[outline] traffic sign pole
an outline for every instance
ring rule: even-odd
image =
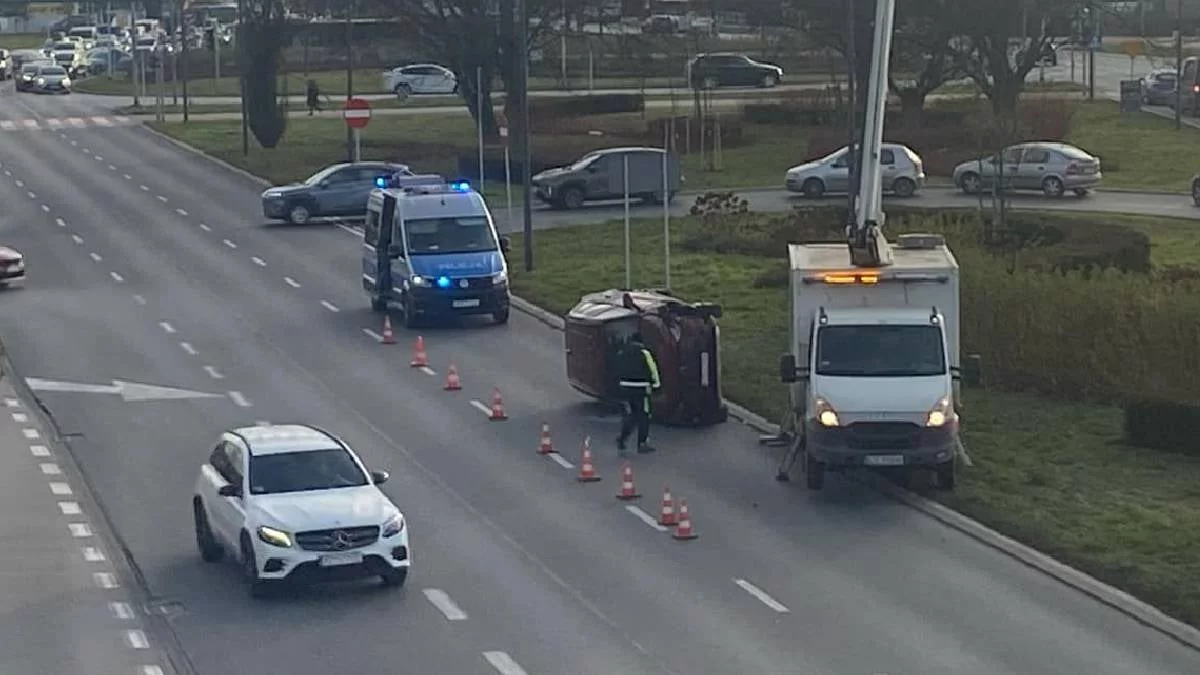
[[[349,98],[344,105],[342,115],[345,122],[351,134],[353,142],[353,162],[361,162],[361,132],[369,123],[372,116],[369,102],[360,98]]]

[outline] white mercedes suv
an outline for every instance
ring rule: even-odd
[[[306,425],[270,425],[239,428],[224,432],[200,472],[193,499],[195,536],[200,555],[207,562],[218,562],[227,551],[236,556],[253,597],[262,595],[273,582],[289,581],[310,582],[379,576],[386,586],[403,586],[410,564],[408,529],[403,514],[377,486],[389,478],[385,471],[368,471],[358,456],[342,441],[326,431]]]

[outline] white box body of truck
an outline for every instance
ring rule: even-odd
[[[953,463],[958,445],[957,384],[959,368],[959,265],[941,237],[934,235],[905,235],[893,247],[894,263],[882,268],[854,268],[846,244],[789,244],[791,300],[790,356],[784,357],[792,373],[792,404],[803,439],[806,471],[810,474],[830,468],[869,466],[933,468],[939,472],[939,481],[953,483]]]

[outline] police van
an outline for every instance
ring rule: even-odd
[[[439,176],[381,177],[368,199],[362,253],[362,283],[374,311],[383,312],[394,306],[402,310],[406,328],[416,327],[424,320],[469,315],[490,315],[496,324],[508,322],[510,301],[505,255],[509,249],[509,239],[498,235],[484,198],[463,181],[446,182]]]

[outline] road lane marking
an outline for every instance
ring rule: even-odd
[[[164,675],[164,672],[160,666],[154,665],[145,665],[140,667],[139,675]]]
[[[30,428],[26,428],[22,430],[25,439],[34,440],[40,438],[40,434],[36,429]]]
[[[36,457],[49,457],[51,454],[48,447],[43,445],[31,445],[30,448],[31,453]]]
[[[109,170],[114,171],[118,170],[117,169],[117,167],[115,165],[111,164],[108,165]]]
[[[67,525],[73,537],[80,538],[86,538],[92,536],[92,531],[90,527],[87,523],[71,523]]]
[[[186,217],[190,214],[187,211],[181,208],[177,208],[176,211],[178,215],[185,217]]]
[[[234,403],[240,407],[251,407],[251,404],[245,396],[240,391],[228,391],[227,393],[229,397]]]
[[[123,179],[124,178],[127,180],[132,180],[132,175],[127,173],[125,174],[123,174]]]
[[[140,305],[146,305],[147,301],[145,297],[136,293],[133,297],[135,302]]]
[[[24,187],[25,183],[19,179],[14,181],[17,187]]]
[[[36,199],[37,197],[36,193],[32,192],[33,191],[28,191],[27,193],[30,199]]]
[[[24,413],[17,412],[11,414],[12,418],[14,422],[23,423],[28,422],[28,416]]]
[[[125,621],[131,620],[136,617],[132,607],[128,602],[109,602],[108,606],[114,618]]]
[[[149,644],[145,634],[142,630],[136,629],[125,631],[125,639],[127,643],[131,648],[141,650],[149,648]]]
[[[488,651],[482,653],[485,660],[502,675],[527,675],[526,671],[518,664],[507,653],[500,651]]]
[[[150,190],[150,188],[148,186],[144,185],[139,185],[139,187],[141,190],[149,192]]]
[[[81,508],[77,502],[67,501],[57,502],[62,515],[81,515],[82,511]]]
[[[104,572],[93,573],[94,583],[101,588],[108,589],[114,589],[119,587],[119,584],[116,578],[112,573]]]
[[[5,398],[5,403],[6,407],[12,408],[16,408],[20,406],[19,400],[12,398]]]
[[[66,227],[66,225],[65,221],[61,218],[56,218],[55,222],[57,226],[62,227]]]
[[[429,588],[431,589],[423,589],[423,593],[430,603],[434,605],[449,621],[462,621],[468,618],[467,614],[453,601],[445,591],[438,589]]]
[[[632,514],[648,526],[660,532],[664,532],[669,531],[667,527],[659,524],[656,519],[639,507],[635,505],[625,505],[625,510]]]
[[[203,370],[213,379],[219,380],[224,379],[224,376],[211,365],[207,365],[203,366]]]
[[[72,240],[78,245],[84,244],[84,239],[80,236],[76,234],[72,234]]]
[[[63,496],[72,495],[73,492],[69,484],[62,482],[50,482],[49,486],[52,493],[57,496]]]
[[[237,247],[236,243],[235,243],[228,239],[223,239],[222,243],[226,246],[231,249],[236,249]]]
[[[50,208],[47,204],[42,204],[41,207],[44,212],[48,213],[50,212]]]
[[[381,343],[384,339],[382,335],[368,328],[361,328],[362,332],[374,340]]]
[[[167,197],[158,194],[157,199],[164,203],[167,203],[168,201]]]
[[[431,376],[435,376],[437,375],[436,371],[431,368],[427,366],[423,366],[418,369],[425,374]]]
[[[339,228],[356,236],[360,236],[358,230],[355,229],[341,222],[335,222],[334,224]]]
[[[264,260],[256,256],[251,257],[251,259],[257,266],[263,267],[267,266]]]
[[[118,283],[124,283],[124,278],[120,274],[114,271],[110,271],[110,275],[113,280]]]
[[[106,562],[106,557],[103,552],[97,547],[88,546],[82,548],[82,553],[86,562]]]
[[[556,452],[548,455],[550,459],[565,469],[572,469],[576,467],[569,461]]]
[[[330,311],[335,313],[340,312],[339,308],[335,305],[326,300],[321,300],[320,303],[323,307]]]
[[[98,155],[94,155],[95,162],[96,161],[101,162],[105,161],[103,157],[97,154]]]
[[[166,333],[170,334],[174,334],[178,331],[168,322],[160,322],[159,325]]]
[[[92,252],[88,255],[96,262],[102,262],[102,257],[97,254],[93,252]]]
[[[733,580],[736,585],[777,613],[790,613],[790,609],[776,600],[764,591],[748,581],[734,578]]]
[[[290,277],[286,276],[284,278],[285,283],[286,283],[293,288],[300,288],[300,284]]]
[[[90,149],[86,148],[83,148],[82,151],[85,154],[91,154],[91,153]]]
[[[182,349],[188,354],[192,356],[197,356],[198,352],[190,343],[186,342],[180,342],[179,344]]]
[[[212,232],[211,227],[206,224],[200,222],[199,227],[202,231],[208,232]]]
[[[43,475],[62,475],[62,471],[58,464],[51,462],[40,463],[39,467]]]
[[[491,411],[489,407],[483,403],[477,400],[471,400],[470,405],[480,411],[489,416],[491,415]]]

